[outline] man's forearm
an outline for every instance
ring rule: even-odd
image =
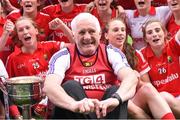
[[[62,84],[57,81],[62,78],[58,78],[61,76],[57,76],[52,74],[50,76],[49,74],[46,78],[43,90],[50,100],[51,102],[57,106],[68,109],[68,110],[73,111],[72,106],[72,105],[75,101],[74,99],[67,94],[61,86],[60,84]]]

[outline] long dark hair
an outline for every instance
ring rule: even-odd
[[[127,29],[126,30],[126,39],[123,45],[123,51],[122,49],[123,52],[126,56],[128,62],[133,69],[136,69],[137,68],[137,64],[138,60],[136,55],[135,54],[135,50],[132,46],[128,41]],[[113,18],[115,19],[111,19],[108,23],[105,28],[105,32],[107,33],[108,32],[110,23],[117,20],[122,22],[126,27],[127,28],[127,26],[123,20],[119,18]]]

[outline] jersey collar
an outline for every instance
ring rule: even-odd
[[[155,55],[150,46],[149,44],[146,49],[146,54],[148,58],[152,57],[156,56]],[[166,44],[164,50],[163,48],[162,54],[167,54],[167,51],[166,50],[168,46],[168,44]]]
[[[22,54],[26,54],[22,52],[21,47],[19,47],[15,46],[15,50],[14,51],[16,55]],[[42,49],[43,47],[44,46],[39,43],[41,42],[38,42],[37,45],[37,50],[35,51]]]
[[[156,14],[156,10],[155,7],[151,6],[148,14],[152,16],[154,16]],[[134,11],[134,18],[139,17],[140,14],[139,13],[137,9]]]

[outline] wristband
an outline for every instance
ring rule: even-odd
[[[116,98],[119,102],[119,104],[122,104],[123,102],[121,98],[118,93],[113,93],[115,94],[112,94],[111,98]]]

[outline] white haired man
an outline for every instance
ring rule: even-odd
[[[112,119],[127,118],[127,102],[130,98],[134,96],[137,83],[138,79],[133,71],[129,66],[125,57],[123,53],[118,50],[110,45],[106,46],[100,43],[101,31],[99,23],[96,17],[88,13],[81,13],[72,20],[71,24],[73,35],[74,35],[75,43],[61,50],[54,54],[49,63],[49,69],[48,74],[46,78],[43,90],[46,94],[52,103],[56,106],[54,113],[53,118],[72,118],[85,118],[89,119],[102,118],[110,118]]]

